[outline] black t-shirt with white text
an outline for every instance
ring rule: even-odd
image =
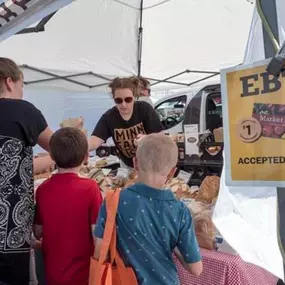
[[[47,124],[41,112],[28,102],[23,100],[19,100],[0,98],[0,202],[0,281],[9,284],[29,284],[29,265],[32,227],[34,215],[34,195],[33,172],[33,154],[32,147],[37,143],[39,135],[46,129]]]
[[[148,134],[161,132],[163,129],[163,127],[156,112],[151,105],[145,102],[141,101],[135,101],[134,106],[132,117],[127,121],[122,118],[116,106],[104,113],[98,122],[92,134],[92,135],[100,138],[106,142],[108,138],[112,137],[117,148],[119,152],[119,156],[122,161],[129,167],[133,167],[133,158],[136,152],[136,146],[134,145],[134,141],[138,134]]]

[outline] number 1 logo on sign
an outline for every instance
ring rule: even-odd
[[[251,117],[241,121],[238,125],[238,134],[241,140],[246,143],[249,143],[257,141],[260,137],[262,133],[262,128],[260,122],[256,119]]]

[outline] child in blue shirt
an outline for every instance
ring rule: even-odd
[[[134,162],[134,166],[138,173],[138,183],[125,189],[121,192],[118,210],[116,219],[117,231],[117,248],[126,266],[131,266],[135,271],[139,285],[170,285],[179,284],[176,266],[172,258],[173,251],[178,258],[185,269],[196,276],[200,275],[202,271],[202,265],[199,247],[195,235],[193,221],[189,209],[181,202],[176,199],[171,190],[162,189],[166,180],[173,175],[177,162],[178,152],[177,147],[169,137],[162,134],[152,134],[146,136],[140,140]],[[103,236],[106,218],[106,206],[104,201],[100,211],[95,229],[94,234],[97,239],[95,254],[95,258],[98,259]]]

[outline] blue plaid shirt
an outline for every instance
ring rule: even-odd
[[[170,285],[179,284],[176,266],[172,258],[172,254],[175,247],[178,248],[187,263],[194,263],[201,260],[200,250],[195,235],[191,214],[187,207],[181,202],[176,199],[170,190],[165,190],[155,189],[143,184],[138,183],[126,189],[121,192],[118,210],[116,219],[117,231],[117,248],[126,266],[131,266],[135,271],[139,285]],[[106,206],[104,202],[101,208],[98,218],[94,234],[97,238],[103,238],[106,216]]]

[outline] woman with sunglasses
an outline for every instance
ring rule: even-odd
[[[89,150],[91,151],[96,149],[106,142],[108,138],[112,137],[115,144],[118,150],[121,161],[121,166],[133,168],[133,157],[135,156],[136,148],[136,140],[147,134],[161,132],[163,127],[156,112],[148,103],[134,100],[140,90],[140,83],[138,78],[134,77],[129,78],[116,78],[109,86],[111,89],[116,106],[110,109],[102,115],[95,128],[89,141]]]

